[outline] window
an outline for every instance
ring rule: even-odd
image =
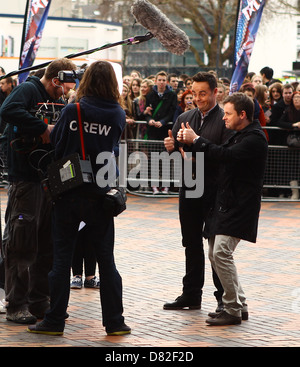
[[[49,37],[42,38],[42,39],[37,55],[37,57],[55,58],[60,57],[64,57],[67,55],[80,52],[88,49],[88,39],[67,38]]]
[[[300,38],[300,22],[297,22],[297,38]]]
[[[10,57],[14,56],[14,38],[10,36],[5,36],[1,35],[0,38],[0,56],[3,57]]]

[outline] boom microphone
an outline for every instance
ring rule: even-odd
[[[170,52],[178,55],[182,55],[189,49],[190,43],[188,36],[172,22],[154,5],[150,3],[146,0],[135,0],[131,8],[131,12],[139,23],[151,32],[156,39]]]

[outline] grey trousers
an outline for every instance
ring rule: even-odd
[[[241,317],[241,312],[247,310],[246,298],[238,278],[237,270],[233,258],[233,253],[240,239],[234,237],[223,235],[217,235],[210,238],[208,242],[209,246],[209,258],[213,267],[219,278],[224,289],[224,293],[222,299],[225,311],[234,316]]]

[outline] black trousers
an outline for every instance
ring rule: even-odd
[[[51,269],[52,263],[51,216],[52,203],[44,193],[39,182],[26,182],[20,181],[11,184],[8,191],[8,200],[5,217],[6,224],[3,239],[5,274],[5,287],[6,299],[8,302],[8,309],[13,312],[29,308],[43,311],[49,302],[48,273]]]
[[[84,271],[85,277],[91,276],[95,275],[96,267],[96,259],[95,252],[94,248],[88,239],[87,226],[85,225],[78,233],[72,263],[72,270],[73,276],[78,275],[82,276]]]
[[[188,297],[197,300],[195,301],[201,300],[205,277],[205,257],[203,243],[203,229],[205,220],[209,207],[209,201],[208,197],[203,196],[199,198],[186,198],[185,190],[181,188],[179,195],[179,215],[181,227],[182,239],[182,244],[185,248],[186,273],[183,279],[183,294]],[[213,282],[217,290],[213,293],[218,301],[222,300],[223,289],[220,280],[212,267]]]
[[[79,188],[65,195],[55,203],[53,211],[53,234],[54,252],[53,267],[49,274],[50,295],[51,301],[50,306],[50,310],[46,312],[45,320],[52,324],[58,325],[64,328],[65,322],[65,315],[68,304],[70,292],[70,271],[72,263],[72,258],[78,234],[78,228],[81,221],[86,222],[86,239],[94,248],[96,259],[99,267],[100,281],[100,296],[103,326],[110,328],[118,327],[124,323],[122,297],[122,279],[116,267],[114,259],[114,222],[113,217],[106,215],[103,206],[104,196],[88,198],[88,190]]]

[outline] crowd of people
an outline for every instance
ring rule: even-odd
[[[160,87],[161,91],[158,91],[158,75],[150,75],[143,78],[138,71],[133,70],[130,75],[123,76],[123,88],[122,99],[123,107],[126,111],[127,133],[127,137],[141,139],[148,138],[144,124],[143,128],[134,122],[143,121],[148,122],[153,111],[152,103],[149,100],[154,93],[163,95],[171,91],[177,95],[177,104],[174,112],[174,105],[171,106],[171,113],[173,113],[173,117],[166,121],[166,117],[163,118],[162,125],[168,124],[170,128],[180,114],[196,106],[193,102],[191,86],[192,78],[185,74],[179,75],[162,71],[159,74],[164,76],[163,83]],[[280,121],[284,110],[290,105],[292,94],[297,91],[300,91],[300,82],[285,83],[278,79],[273,79],[273,71],[270,67],[265,67],[257,74],[251,71],[247,74],[239,91],[245,93],[251,97],[255,104],[255,110],[254,117],[259,120],[262,126],[270,126],[281,127],[286,125]],[[217,102],[222,108],[224,100],[229,95],[230,79],[223,77],[219,78],[215,72],[211,71],[218,80]],[[270,145],[286,145],[286,134],[283,132],[274,131],[270,134],[265,130],[268,141]],[[158,123],[157,127],[161,127]]]
[[[56,159],[81,150],[76,130],[66,124],[79,118],[74,103],[80,101],[86,123],[109,124],[107,136],[89,133],[87,149],[93,160],[100,151],[114,152],[121,138],[163,141],[167,151],[179,150],[184,160],[187,153],[206,152],[204,196],[188,197],[192,188],[182,187],[179,194],[179,214],[186,259],[186,273],[183,279],[183,292],[175,301],[163,304],[166,310],[201,307],[204,272],[203,236],[209,239],[213,278],[216,289],[217,308],[208,321],[212,325],[237,324],[249,317],[244,293],[239,283],[232,254],[241,238],[255,243],[264,171],[267,155],[267,144],[286,145],[288,130],[268,131],[263,127],[272,126],[293,129],[296,134],[299,128],[300,90],[298,83],[284,84],[273,78],[273,70],[268,67],[261,69],[259,74],[249,73],[237,94],[229,95],[230,79],[220,77],[213,71],[204,73],[200,72],[193,76],[172,74],[162,71],[144,78],[136,71],[123,77],[123,91],[119,93],[116,78],[109,63],[98,61],[87,68],[76,92],[74,83],[62,82],[57,75],[60,70],[76,70],[76,66],[69,60],[59,59],[50,64],[41,74],[35,73],[18,87],[10,78],[1,79],[1,127],[7,142],[8,171],[10,184],[3,243],[5,263],[6,313],[7,320],[23,324],[35,324],[27,328],[29,332],[62,335],[65,325],[70,288],[82,288],[82,264],[85,259],[85,287],[100,288],[103,322],[108,335],[121,335],[130,333],[130,328],[124,323],[122,300],[122,280],[115,266],[113,253],[114,235],[113,218],[104,216],[102,209],[105,191],[93,185],[65,195],[56,202],[54,208],[40,185],[40,178],[29,162],[29,155],[42,144],[44,150],[54,146]],[[62,96],[68,100],[56,125],[48,125],[32,111],[40,104],[59,101]],[[11,143],[24,134],[40,137],[33,149],[21,152]],[[152,187],[153,194],[168,194],[168,187]],[[100,283],[95,274],[95,263],[101,264]],[[90,249],[84,254],[82,242],[93,244],[94,251]],[[79,236],[78,228],[84,219],[85,226]],[[226,269],[231,269],[232,279],[226,278]],[[222,185],[216,185],[221,171]],[[75,275],[70,284],[70,269]],[[54,225],[51,232],[51,212]],[[95,161],[92,167],[96,176]],[[234,290],[231,282],[238,285]],[[230,226],[223,223],[238,223]],[[36,324],[38,318],[44,319]]]
[[[167,130],[171,127],[181,113],[196,107],[191,89],[192,77],[186,74],[179,75],[162,71],[157,74],[144,77],[134,69],[130,74],[123,77],[123,89],[121,95],[121,104],[126,113],[126,129],[123,136],[133,139],[147,139],[162,140],[166,135]],[[262,126],[268,126],[281,127],[286,129],[291,126],[285,123],[291,123],[283,113],[293,103],[292,98],[293,93],[300,90],[300,82],[285,83],[278,79],[273,79],[273,70],[269,67],[263,67],[258,74],[251,72],[247,74],[239,91],[247,94],[253,99],[255,106],[254,118],[259,120]],[[224,77],[218,78],[216,72],[210,71],[218,80],[216,102],[223,108],[224,99],[229,95],[230,79]],[[0,106],[17,84],[17,77],[8,77],[0,81]],[[286,145],[287,132],[275,130],[271,131],[265,131],[269,145]],[[156,95],[158,101],[164,100],[162,111],[156,116],[153,100]],[[43,75],[45,68],[31,73],[39,77]],[[5,74],[5,70],[0,66],[0,76]],[[160,103],[154,102],[155,107]],[[176,95],[176,104],[174,95]]]

